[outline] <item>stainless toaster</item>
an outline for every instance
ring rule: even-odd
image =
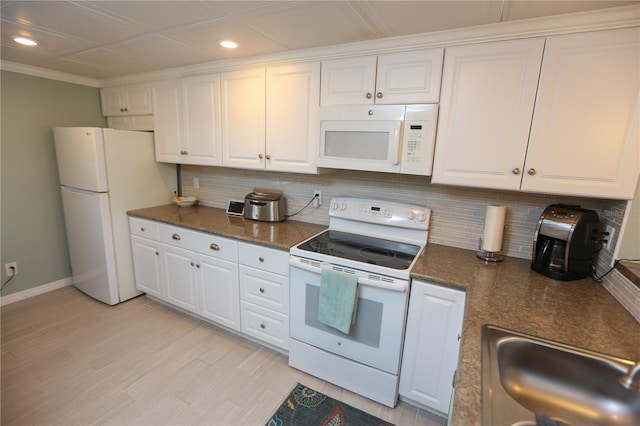
[[[286,219],[285,199],[280,191],[265,190],[255,188],[253,192],[246,195],[244,201],[244,217],[248,219],[266,222],[280,222]]]

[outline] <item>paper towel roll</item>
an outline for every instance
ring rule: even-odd
[[[482,250],[490,252],[498,252],[502,249],[502,245],[506,208],[503,206],[490,205],[492,206],[487,206],[485,216],[484,231],[482,245]]]

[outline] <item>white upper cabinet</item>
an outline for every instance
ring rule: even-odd
[[[632,199],[640,170],[639,98],[640,88],[640,29],[633,28],[553,36],[547,38],[542,65],[540,65],[544,39],[519,40],[450,48],[446,50],[441,101],[432,182],[468,186],[579,196],[621,199]]]
[[[265,164],[265,68],[225,72],[221,74],[221,105],[223,166],[264,170]]]
[[[221,125],[219,101],[220,85],[219,73],[205,76],[157,82],[152,84],[152,95],[154,118],[156,153],[156,161],[184,164],[217,165],[222,165],[220,129]]]
[[[263,170],[306,173],[317,173],[316,164],[319,134],[317,118],[320,71],[318,62],[314,62],[229,72],[221,73],[223,166]]]
[[[634,28],[548,37],[546,45],[522,185],[522,191],[622,199],[632,199],[640,168],[639,97],[640,89],[640,28]]]
[[[320,76],[320,62],[315,62],[271,67],[266,68],[266,149],[265,154],[266,166],[267,170],[304,173],[317,173],[316,165],[319,139],[318,115]]]
[[[438,48],[371,56],[322,61],[321,103],[323,106],[334,105],[411,104],[420,103],[437,103],[439,99],[443,54],[444,49]]]
[[[152,115],[150,88],[148,83],[142,84],[138,84],[105,88],[100,90],[101,96],[101,104],[103,116]]]
[[[538,38],[446,48],[439,118],[437,133],[432,182],[468,186],[518,190],[520,186],[537,86],[544,45],[544,38]]]

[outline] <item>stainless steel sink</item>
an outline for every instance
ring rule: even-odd
[[[482,330],[482,423],[487,426],[512,425],[516,426],[535,425],[640,425],[640,392],[625,389],[618,380],[635,364],[631,361],[617,358],[581,349],[485,324]]]

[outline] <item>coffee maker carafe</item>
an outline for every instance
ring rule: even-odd
[[[547,207],[540,217],[534,236],[531,269],[546,276],[563,281],[575,280],[585,278],[589,276],[594,259],[598,234],[599,220],[597,213],[592,210],[582,209],[578,206],[573,206],[558,204],[554,204]]]

